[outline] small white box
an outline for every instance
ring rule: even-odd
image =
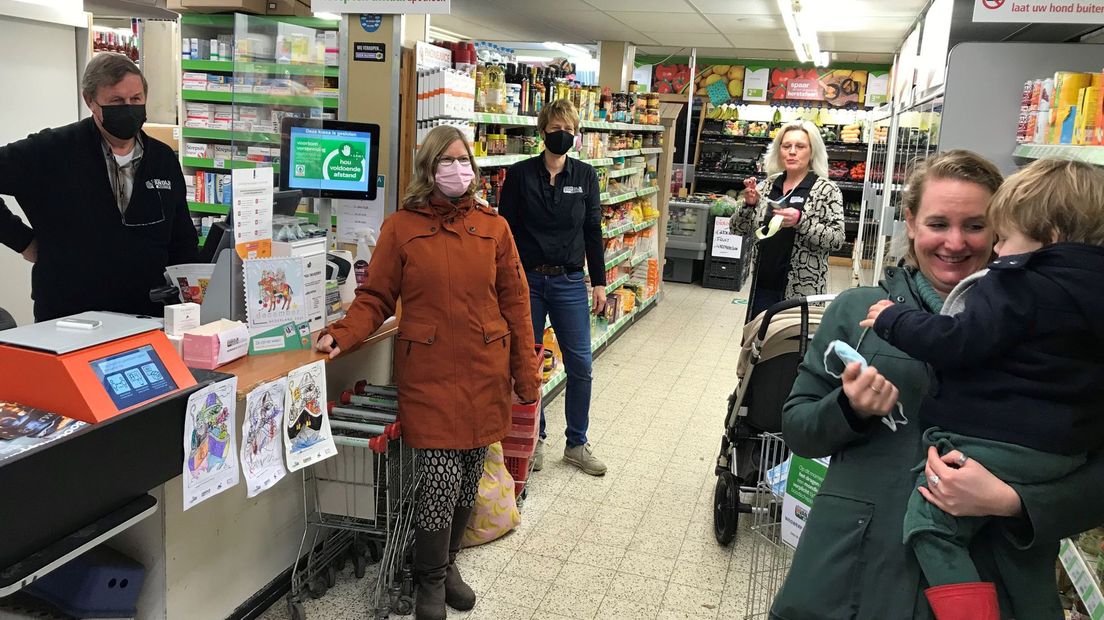
[[[165,326],[165,332],[170,336],[174,336],[183,337],[184,332],[194,329],[200,326],[200,305],[192,302],[185,303],[166,305],[164,310]]]

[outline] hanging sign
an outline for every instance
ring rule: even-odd
[[[870,72],[868,80],[865,104],[868,106],[878,106],[884,104],[888,99],[890,72]]]
[[[747,67],[745,70],[743,96],[744,101],[751,101],[762,102],[767,100],[767,92],[769,81],[770,69],[767,67]]]
[[[1104,23],[1104,0],[1077,0],[1070,2],[1042,0],[1024,0],[1020,2],[1013,0],[974,0],[973,22],[1025,23],[1055,23],[1100,24]]]
[[[367,13],[392,14],[450,14],[450,0],[311,0],[311,9],[313,13],[325,12],[362,14]]]

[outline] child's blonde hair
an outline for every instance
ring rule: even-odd
[[[1104,170],[1093,165],[1076,161],[1050,158],[1037,160],[1006,179],[994,196],[989,206],[988,215],[991,224],[999,230],[1012,228],[1045,245],[1054,242],[1077,242],[1104,246]]]

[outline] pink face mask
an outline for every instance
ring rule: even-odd
[[[474,178],[474,174],[470,163],[463,163],[453,160],[449,163],[443,161],[438,164],[435,175],[435,183],[442,193],[451,198],[456,198],[464,195],[468,190]]]

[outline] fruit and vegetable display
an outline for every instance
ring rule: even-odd
[[[839,135],[840,141],[847,143],[858,143],[862,141],[862,129],[861,124],[855,122],[854,124],[848,125],[842,128]]]
[[[830,180],[846,180],[850,178],[851,166],[850,162],[839,160],[834,160],[829,162],[828,176]]]
[[[865,162],[859,162],[850,169],[850,177],[852,181],[863,181],[865,176],[866,170],[866,166]]]

